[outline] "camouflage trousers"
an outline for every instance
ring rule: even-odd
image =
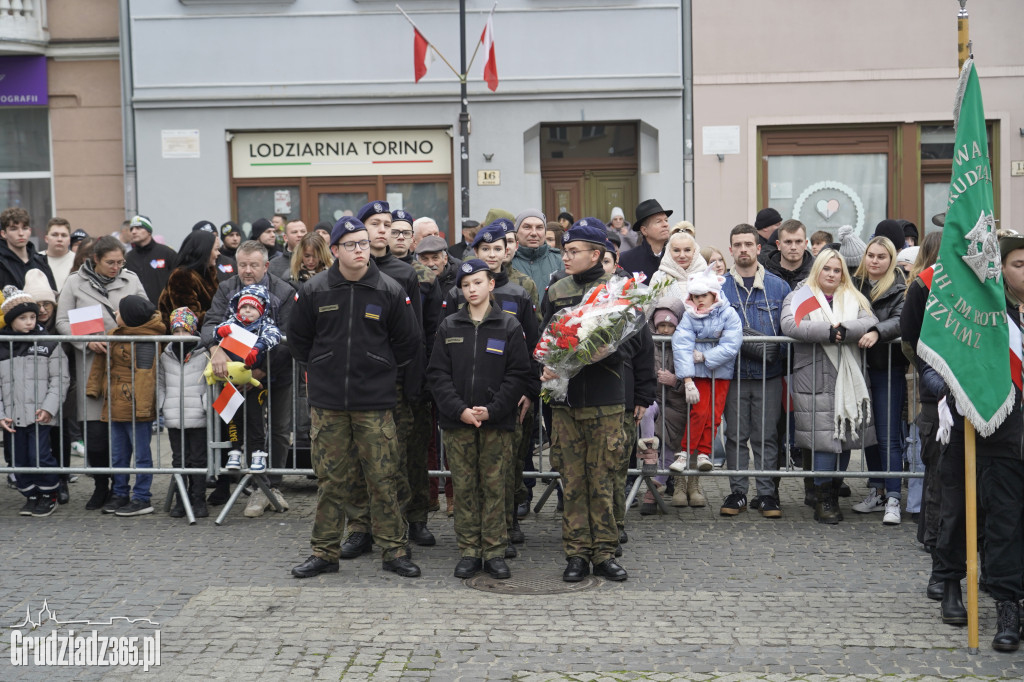
[[[397,433],[397,454],[400,470],[403,474],[399,483],[398,495],[404,517],[409,522],[427,522],[428,497],[427,454],[428,441],[431,436],[431,415],[429,403],[421,402],[411,403],[405,400],[401,385],[398,389],[398,401],[393,412]],[[353,502],[354,513],[349,520],[350,532],[369,532],[369,501],[367,493],[357,494]]]
[[[529,451],[530,441],[533,436],[534,408],[527,411],[522,424],[517,424],[515,430],[511,433],[512,437],[511,449],[512,457],[506,473],[505,508],[506,524],[508,528],[512,527],[517,505],[529,500],[528,491],[523,480],[523,474],[526,457]]]
[[[503,556],[508,542],[505,516],[506,470],[511,467],[512,447],[512,432],[489,428],[462,428],[446,429],[442,435],[448,465],[451,472],[456,503],[454,523],[456,537],[461,556],[488,559]]]
[[[618,529],[624,529],[625,509],[625,487],[627,479],[629,461],[638,439],[638,426],[632,411],[624,411],[622,422],[624,437],[624,445],[619,463],[615,473],[614,502],[614,517]]]
[[[556,444],[560,453],[560,469],[564,494],[564,505],[562,529],[563,548],[567,557],[578,556],[598,564],[613,557],[618,543],[618,532],[613,511],[614,488],[617,484],[616,473],[620,466],[624,438],[622,426],[624,405],[584,408],[570,408],[556,405],[552,410],[552,447]]]
[[[336,411],[313,407],[311,411],[311,461],[318,483],[316,511],[311,537],[312,554],[330,561],[337,561],[339,557],[344,517],[353,518],[356,510],[351,506],[358,493],[368,497],[369,524],[375,543],[383,549],[383,560],[388,561],[405,554],[407,530],[398,499],[398,484],[403,477],[398,467],[395,424],[390,410],[370,411]]]

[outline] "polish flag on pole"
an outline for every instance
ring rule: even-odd
[[[483,71],[483,77],[491,91],[496,91],[498,84],[498,78],[495,51],[493,24],[493,15],[494,9],[492,8],[485,25],[481,38],[481,40],[486,59]]]
[[[415,82],[418,82],[427,72],[434,59],[430,44],[418,29],[414,27],[414,60]]]
[[[237,390],[233,384],[226,382],[222,390],[213,405],[213,407],[225,423],[229,423],[238,409],[244,402],[244,398],[241,392]]]
[[[814,295],[809,286],[803,286],[795,292],[791,301],[791,309],[793,310],[795,325],[799,326],[802,319],[815,310],[820,309],[820,303]]]
[[[96,305],[73,309],[68,312],[71,334],[76,335],[103,334],[104,330],[104,325],[101,305]]]
[[[231,331],[230,335],[222,339],[220,345],[223,350],[230,352],[241,358],[245,359],[249,354],[256,343],[258,339],[257,335],[233,324],[230,327]]]

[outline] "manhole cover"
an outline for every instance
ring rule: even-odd
[[[511,578],[503,580],[496,580],[483,572],[465,581],[467,586],[478,590],[496,594],[509,595],[538,595],[577,592],[598,586],[603,581],[593,576],[588,576],[580,582],[570,583],[562,581],[560,569],[517,568],[513,565]]]

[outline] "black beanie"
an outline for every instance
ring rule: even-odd
[[[905,237],[902,225],[897,220],[891,219],[884,219],[877,224],[874,233],[875,238],[881,236],[889,239],[898,251],[903,248],[905,241]]]
[[[251,240],[258,240],[262,233],[273,228],[269,220],[261,218],[256,220],[252,223],[249,238]]]
[[[910,221],[901,219],[897,222],[903,227],[903,233],[905,238],[913,238],[916,242],[919,238],[919,232],[917,226]],[[897,245],[898,249],[901,245]]]
[[[770,206],[759,211],[756,216],[754,225],[755,229],[759,230],[782,223],[782,217],[778,211]]]
[[[119,303],[118,309],[125,327],[136,327],[141,326],[150,320],[156,310],[156,306],[149,300],[141,296],[135,295],[130,295],[123,298]]]

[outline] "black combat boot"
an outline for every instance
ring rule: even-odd
[[[997,651],[1006,652],[1014,652],[1018,650],[1020,642],[1020,606],[1016,600],[997,602],[998,617],[997,622],[997,632],[992,642],[992,648]]]
[[[959,579],[946,579],[944,582],[943,597],[941,603],[941,611],[943,623],[953,625],[966,625],[968,621],[967,612],[962,599],[962,593]]]

